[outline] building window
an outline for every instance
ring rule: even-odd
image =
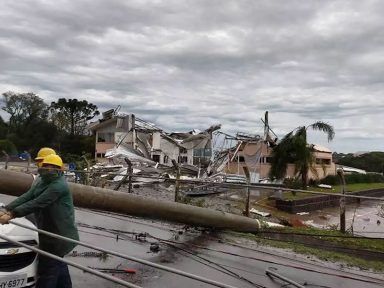
[[[187,149],[182,147],[180,147],[180,154],[186,154],[187,153]]]
[[[178,163],[188,163],[188,157],[186,156],[178,156]]]
[[[160,155],[152,155],[152,160],[156,162],[160,162]]]
[[[170,158],[166,155],[164,155],[163,162],[165,164],[167,164],[169,159]]]
[[[98,158],[104,158],[105,157],[105,153],[97,153],[96,156]]]
[[[316,164],[321,165],[330,165],[331,163],[331,159],[328,159],[316,158]]]
[[[193,164],[197,166],[203,167],[207,166],[209,162],[212,155],[212,149],[208,148],[199,148],[193,150]]]
[[[197,148],[199,149],[194,149],[193,152],[193,156],[196,157],[211,157],[212,153],[212,149],[208,148]]]
[[[102,142],[109,143],[114,143],[114,133],[108,132],[101,132],[97,133],[98,136],[97,141],[98,143]]]
[[[234,162],[245,162],[245,160],[244,156],[236,156],[233,161]]]

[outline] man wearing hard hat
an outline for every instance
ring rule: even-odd
[[[9,204],[5,207],[7,212],[0,216],[0,224],[6,224],[10,219],[25,216],[31,213],[35,214],[37,225],[38,228],[43,230],[76,240],[80,240],[74,219],[74,209],[72,197],[65,179],[62,172],[63,162],[59,155],[52,154],[43,157],[39,171],[40,180],[25,193]],[[67,265],[60,261],[45,256],[39,255],[36,288],[48,288],[60,287],[65,288],[72,287],[71,280]],[[58,239],[39,233],[39,248],[55,255],[62,257],[70,252],[76,245],[74,243]]]

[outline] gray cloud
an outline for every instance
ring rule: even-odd
[[[382,78],[384,70],[383,41],[384,3],[378,0],[364,1],[290,1],[289,5],[284,1],[249,0],[235,1],[168,1],[150,0],[144,1],[102,0],[58,1],[16,1],[4,0],[0,12],[0,91],[35,92],[49,103],[61,97],[86,99],[104,110],[122,106],[121,111],[131,112],[169,130],[203,129],[213,124],[222,123],[225,131],[231,133],[238,131],[253,133],[262,131],[261,118],[266,110],[270,111],[270,122],[275,132],[281,136],[300,125],[307,125],[319,120],[325,121],[336,127],[335,141],[328,144],[324,135],[311,133],[312,140],[341,152],[364,150],[383,150],[384,130],[380,124],[384,103],[381,96],[384,86]]]

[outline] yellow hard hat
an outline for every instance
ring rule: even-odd
[[[57,168],[62,168],[63,166],[63,162],[60,156],[59,156],[55,154],[50,154],[43,159],[42,166],[47,165],[53,165],[59,167]]]
[[[37,157],[35,158],[36,162],[38,160],[43,160],[46,156],[51,155],[51,154],[56,155],[55,149],[54,151],[52,148],[46,147],[44,147],[42,148],[38,151]]]

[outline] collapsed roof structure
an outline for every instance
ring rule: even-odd
[[[153,167],[166,169],[173,166],[172,161],[178,163],[182,170],[187,173],[197,176],[200,170],[206,168],[210,161],[212,154],[212,133],[220,129],[222,125],[215,125],[211,126],[204,131],[192,130],[188,132],[177,132],[167,133],[162,129],[151,123],[137,117],[133,114],[120,113],[117,109],[112,109],[102,113],[103,118],[89,125],[88,129],[94,133],[96,137],[96,151],[95,156],[96,160],[107,162],[108,159],[115,164],[125,164],[124,159],[126,158],[137,166]]]

